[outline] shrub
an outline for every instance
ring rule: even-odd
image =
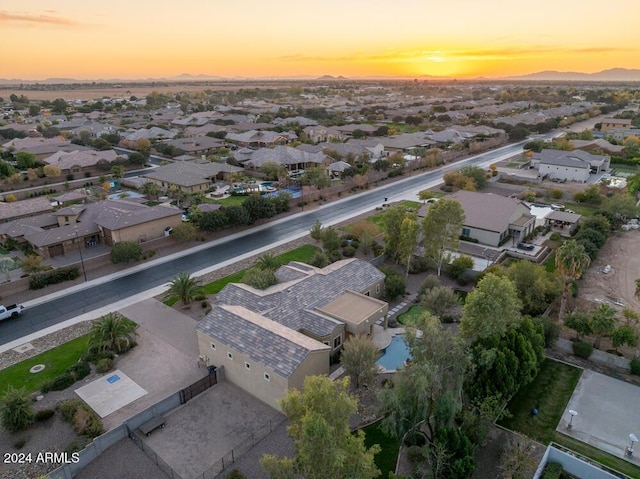
[[[71,422],[76,411],[84,403],[79,399],[71,399],[60,402],[56,405],[57,409],[60,413],[63,419],[68,422]]]
[[[92,438],[94,438],[102,434],[104,431],[102,424],[96,413],[91,410],[86,406],[83,405],[76,410],[73,419],[73,426],[74,430],[77,434],[86,436]]]
[[[208,307],[208,302],[206,301],[202,301],[201,304],[201,306],[203,309]]]
[[[404,439],[404,444],[407,446],[416,446],[421,447],[426,444],[426,440],[425,435],[417,431],[411,431],[407,433]]]
[[[553,462],[549,462],[545,467],[544,472],[541,479],[559,479],[563,472],[563,468],[561,464]]]
[[[309,263],[311,265],[320,268],[322,268],[326,266],[330,263],[328,255],[325,252],[321,251],[317,251],[311,259]]]
[[[468,269],[472,269],[474,264],[472,258],[468,256],[462,255],[453,260],[448,267],[448,271],[452,278],[457,279]]]
[[[61,391],[67,388],[75,383],[75,378],[71,375],[65,373],[57,377],[52,381],[51,386],[51,390],[57,391]]]
[[[85,448],[87,444],[86,440],[79,439],[75,439],[65,447],[64,452],[68,454],[72,454],[76,452],[78,452]]]
[[[77,267],[66,267],[51,270],[51,271],[36,273],[30,277],[29,284],[29,289],[33,290],[40,289],[52,284],[56,284],[64,281],[75,280],[79,275],[79,271]]]
[[[96,362],[96,371],[99,373],[105,373],[109,371],[113,368],[114,363],[113,359],[107,358],[102,358]]]
[[[404,280],[401,276],[394,272],[390,270],[383,271],[386,275],[384,282],[385,288],[385,296],[388,301],[392,301],[394,299],[399,296],[404,295],[406,289],[406,285]]]
[[[44,410],[37,411],[35,415],[35,420],[39,422],[44,421],[52,417],[55,413],[55,411],[50,409],[42,409]]]
[[[424,460],[423,448],[419,446],[414,445],[408,447],[406,451],[407,457],[412,464],[418,464],[423,462]]]
[[[350,246],[347,246],[342,248],[342,253],[344,257],[350,258],[354,256],[356,251],[354,247]]]
[[[75,379],[76,382],[83,379],[90,374],[91,371],[88,363],[84,361],[80,361],[66,369],[65,373],[69,375]]]
[[[555,241],[559,241],[560,239],[560,234],[557,232],[555,232],[550,235],[550,240]]]
[[[114,264],[123,263],[127,263],[132,260],[136,261],[140,259],[142,255],[142,247],[137,242],[129,241],[121,241],[114,245],[111,250],[111,259]]]
[[[203,294],[197,294],[199,295],[195,295],[193,299],[196,301],[201,301],[206,300],[206,296]]]
[[[419,274],[428,271],[430,265],[428,260],[421,256],[414,256],[411,262],[409,270],[409,274]]]
[[[630,374],[640,376],[640,359],[635,359],[631,360],[630,365]]]
[[[17,432],[28,428],[34,422],[34,414],[31,401],[24,388],[15,388],[9,384],[1,398],[0,405],[1,423],[10,432]]]
[[[246,479],[246,476],[236,469],[232,469],[227,475],[225,479]]]
[[[581,358],[585,359],[589,358],[593,351],[593,346],[587,343],[583,342],[574,342],[572,346],[573,346],[573,351],[575,355]]]
[[[277,284],[277,279],[273,270],[263,270],[255,268],[250,268],[252,269],[247,270],[243,276],[242,282],[251,286],[257,289],[265,289],[272,285]]]

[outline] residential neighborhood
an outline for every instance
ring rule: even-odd
[[[640,125],[640,95],[636,87],[599,84],[542,88],[535,83],[363,82],[318,79],[250,85],[182,84],[138,96],[118,87],[95,99],[73,98],[81,89],[51,100],[32,100],[28,90],[0,98],[0,254],[2,303],[16,314],[0,321],[0,440],[11,456],[43,449],[64,453],[65,461],[0,465],[0,477],[100,478],[121,477],[225,478],[316,477],[499,477],[639,477],[640,463],[633,450],[640,423],[634,407],[640,397],[638,297],[640,230],[640,141],[633,131]],[[311,473],[346,454],[359,473],[347,476],[340,462],[334,476]],[[323,466],[304,462],[307,446],[331,455]],[[306,431],[305,421],[318,421],[319,429]]]

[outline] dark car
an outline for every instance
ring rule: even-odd
[[[517,244],[517,248],[520,249],[530,251],[534,249],[535,247],[535,245],[520,242]]]

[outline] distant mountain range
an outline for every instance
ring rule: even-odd
[[[184,73],[178,76],[163,78],[115,79],[84,79],[62,78],[49,78],[42,80],[8,79],[0,79],[0,85],[62,84],[85,83],[120,83],[127,84],[139,82],[185,82],[208,81],[230,81],[301,80],[333,81],[350,80],[410,80],[416,77],[381,76],[351,77],[325,75],[318,77],[309,75],[291,76],[249,77],[227,77],[211,75]],[[611,82],[617,81],[632,82],[640,82],[640,69],[615,68],[593,73],[546,71],[517,76],[513,76],[489,78],[463,79],[467,81],[489,81],[493,80],[524,81],[578,81]],[[438,81],[452,80],[456,78],[423,75],[416,78],[420,80],[431,80]]]
[[[593,73],[571,72],[545,71],[519,76],[504,77],[505,80],[528,80],[551,81],[640,81],[640,69],[613,68]]]

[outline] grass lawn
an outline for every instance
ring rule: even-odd
[[[277,256],[281,264],[285,264],[291,261],[297,261],[307,263],[310,261],[318,250],[318,248],[312,245],[304,245],[292,250]],[[227,284],[240,282],[246,270],[246,269],[201,286],[196,294],[205,294],[207,295],[216,294],[224,288]],[[165,305],[172,306],[180,300],[176,295],[164,301]]]
[[[638,169],[636,166],[628,165],[623,165],[613,164],[612,163],[611,168],[617,172],[627,173],[631,174],[635,174],[638,173]]]
[[[365,432],[365,445],[368,448],[375,444],[379,445],[381,450],[374,458],[376,465],[381,470],[380,478],[387,478],[390,472],[395,472],[396,465],[399,449],[399,441],[384,434],[380,427],[380,421],[361,429]]]
[[[222,204],[220,205],[227,206],[237,206],[242,205],[247,198],[247,196],[229,196],[229,197],[221,199],[217,199],[213,201],[213,203]]]
[[[545,261],[543,265],[546,271],[551,273],[555,272],[556,268],[556,264],[555,259],[556,253],[554,250]]]
[[[499,424],[509,429],[520,432],[546,445],[553,441],[632,477],[640,477],[640,468],[621,459],[560,433],[555,430],[561,418],[581,374],[581,370],[572,366],[546,359],[543,364],[539,374],[533,382],[520,390],[510,401],[507,407],[513,417],[499,420]],[[533,407],[539,410],[537,417],[531,414]]]
[[[70,366],[77,362],[80,356],[84,353],[87,348],[89,336],[85,335],[70,341],[48,351],[4,369],[0,371],[0,383],[2,392],[9,385],[16,387],[25,387],[28,392],[32,392],[37,391],[44,382],[51,380],[60,375]],[[44,370],[38,373],[33,374],[29,372],[30,368],[38,364],[43,364],[46,366]]]
[[[424,312],[429,311],[424,306],[418,305],[412,305],[408,310],[397,317],[397,321],[401,324],[407,324],[407,322],[419,318]]]
[[[567,208],[572,210],[581,215],[586,216],[593,216],[600,209],[596,206],[583,204],[579,203],[575,203],[571,202],[572,203],[565,203]]]
[[[368,217],[367,220],[373,223],[377,226],[382,229],[384,228],[384,217],[386,213],[386,209],[385,211],[381,211],[373,215]],[[405,200],[400,203],[400,205],[408,209],[412,209],[417,210],[421,207],[422,203],[418,201]]]
[[[523,164],[520,162],[511,162],[506,165],[506,167],[511,168],[518,167]]]
[[[581,369],[547,359],[543,362],[540,372],[533,382],[522,388],[510,401],[507,408],[512,414],[511,418],[499,420],[500,425],[525,434],[545,444],[549,443],[554,437],[555,429],[560,420],[566,406],[581,375]],[[533,416],[531,412],[535,407],[539,412],[537,416]]]

